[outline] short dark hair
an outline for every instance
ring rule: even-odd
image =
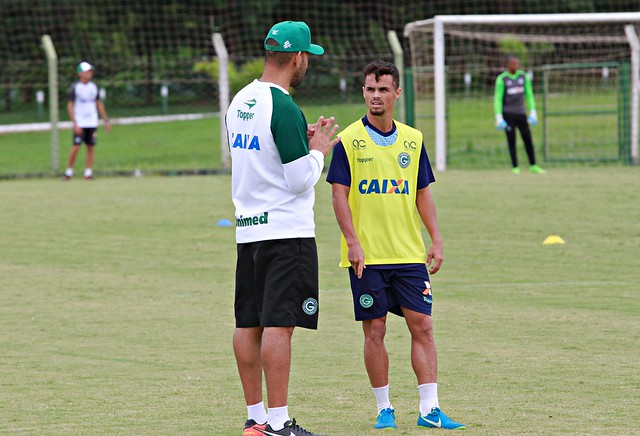
[[[519,60],[518,56],[514,55],[508,55],[506,61],[507,64],[513,60],[515,60],[519,62]]]
[[[287,52],[273,51],[267,50],[265,56],[266,62],[272,62],[281,67],[286,66],[296,54],[295,52]],[[274,38],[269,38],[265,43],[266,45],[275,46],[279,46],[279,44]]]
[[[399,89],[400,79],[400,74],[398,68],[392,63],[380,60],[378,60],[367,65],[364,69],[364,79],[371,74],[374,74],[376,81],[379,81],[380,77],[384,75],[391,75],[393,79],[393,82],[395,89]]]

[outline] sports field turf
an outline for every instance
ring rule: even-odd
[[[98,175],[131,174],[138,168],[144,173],[194,172],[221,168],[220,122],[218,116],[198,120],[130,125],[115,124],[109,134],[99,127],[94,170]],[[552,114],[545,118],[540,109],[540,125],[531,128],[538,160],[546,166],[551,165],[544,157],[554,160],[553,165],[560,161],[596,161],[627,160],[629,150],[620,151],[618,142],[619,128],[616,114],[586,115],[582,112],[589,109],[615,110],[617,101],[614,93],[602,94],[561,94],[549,99],[548,109]],[[505,168],[510,165],[504,133],[495,129],[491,95],[452,99],[448,100],[448,124],[447,167],[453,169],[488,169]],[[7,178],[51,174],[51,141],[49,131],[0,135],[0,178]],[[302,106],[308,122],[315,122],[320,115],[334,116],[343,129],[364,114],[363,104],[354,98],[349,103],[326,105]],[[435,163],[433,118],[428,115],[433,112],[433,101],[418,101],[416,127],[422,130],[431,161]],[[60,175],[66,166],[71,143],[70,129],[61,129],[59,133],[58,171]],[[82,171],[85,156],[83,148],[75,163],[76,174]],[[523,164],[526,160],[521,138],[518,134],[518,151],[520,160]],[[547,126],[547,147],[545,156],[544,130],[543,125]]]
[[[0,434],[58,434],[239,435],[246,415],[231,346],[235,248],[233,228],[215,226],[220,219],[233,219],[229,175],[195,177],[99,178],[92,182],[51,179],[0,181],[0,302]],[[435,329],[439,356],[439,397],[445,413],[469,426],[468,434],[639,434],[640,406],[640,301],[638,294],[640,279],[640,199],[638,168],[614,166],[552,169],[545,176],[513,175],[507,170],[450,171],[439,175],[434,189],[445,246],[444,268],[433,277]],[[362,361],[362,332],[353,318],[346,272],[337,267],[339,233],[331,207],[329,186],[323,181],[317,187],[316,218],[320,265],[320,326],[318,332],[296,330],[289,410],[305,428],[331,435],[373,435],[375,406]],[[416,430],[417,389],[409,361],[409,335],[401,319],[389,320],[387,340],[391,363],[391,397],[397,412],[398,434],[436,434],[440,430]],[[541,243],[548,234],[560,235],[567,244],[546,246]]]
[[[167,172],[178,170],[220,169],[221,165],[220,121],[218,116],[198,120],[128,125],[114,124],[111,132],[107,134],[103,127],[99,127],[94,170],[97,175],[125,172],[131,173],[138,168],[144,173]],[[49,176],[51,172],[51,132],[30,132],[32,133],[0,134],[0,178],[6,178],[39,175]],[[335,116],[343,127],[363,114],[361,104],[353,105],[316,106],[305,111],[308,122],[315,122],[320,115]],[[69,129],[59,129],[58,161],[59,175],[66,168],[72,137]],[[76,174],[82,174],[85,156],[84,146],[79,153],[75,165]]]

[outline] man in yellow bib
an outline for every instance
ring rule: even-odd
[[[417,425],[421,427],[452,429],[467,429],[464,425],[453,421],[439,409],[437,390],[437,359],[431,314],[433,296],[429,276],[439,270],[443,260],[443,249],[434,202],[429,186],[435,180],[424,145],[421,132],[394,120],[394,104],[401,93],[398,70],[394,64],[378,61],[365,66],[363,93],[368,113],[340,133],[341,141],[335,146],[327,178],[331,184],[335,214],[342,233],[340,267],[349,267],[349,272],[356,320],[361,321],[364,333],[364,362],[377,404],[377,418],[374,429],[396,429],[394,409],[389,398],[389,358],[384,342],[388,312],[404,317],[411,335],[411,363],[417,378],[420,401]],[[421,220],[430,235],[431,244],[427,252],[421,234]]]

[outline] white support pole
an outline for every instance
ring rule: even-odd
[[[625,25],[625,31],[631,50],[631,108],[630,113],[631,117],[630,124],[630,153],[631,163],[635,165],[639,164],[639,152],[638,148],[639,130],[639,112],[638,108],[639,104],[640,88],[640,41],[633,25]]]
[[[387,36],[390,46],[394,55],[394,62],[399,71],[400,79],[399,87],[404,90],[404,53],[398,37],[395,31],[388,31]],[[401,95],[396,102],[396,112],[397,114],[396,119],[404,124],[406,121],[405,115],[404,98],[401,93]]]
[[[223,168],[230,168],[231,162],[225,121],[225,117],[230,101],[230,90],[228,68],[229,58],[228,53],[221,34],[219,33],[213,33],[212,40],[219,62],[219,86],[220,120],[221,148],[221,157]]]
[[[437,17],[434,18],[434,102],[435,124],[435,149],[436,171],[446,171],[446,112],[445,89],[445,48],[444,23]]]
[[[51,168],[55,175],[59,170],[59,149],[58,126],[59,117],[58,100],[58,59],[56,51],[51,38],[49,35],[42,35],[41,42],[47,58],[48,64],[49,107],[50,124],[51,134]]]

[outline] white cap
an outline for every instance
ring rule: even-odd
[[[92,70],[93,70],[93,66],[90,63],[82,61],[77,67],[77,72],[86,72]]]

